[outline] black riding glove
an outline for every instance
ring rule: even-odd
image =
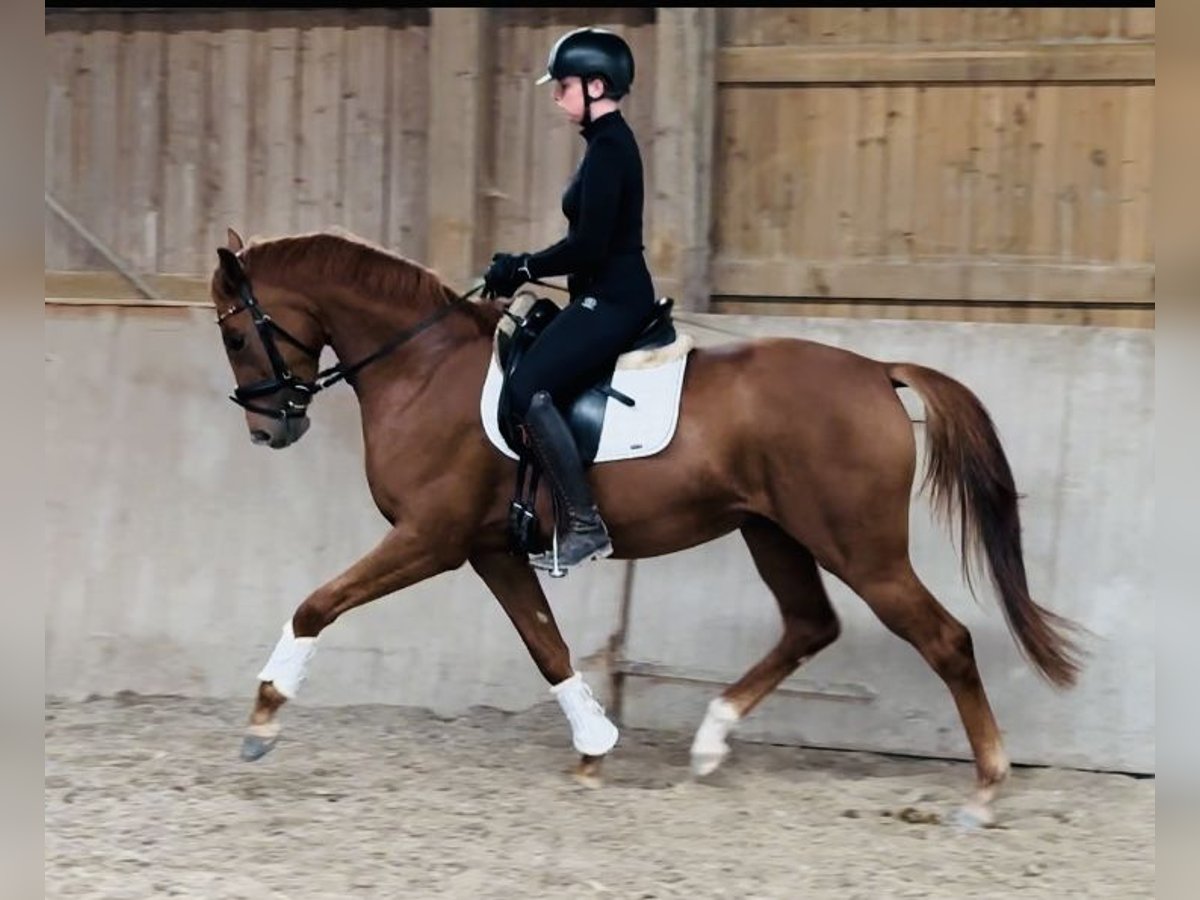
[[[484,276],[485,286],[483,296],[488,299],[499,297],[510,297],[524,284],[532,279],[528,266],[528,254],[495,253],[492,262]]]

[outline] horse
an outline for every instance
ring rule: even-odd
[[[638,559],[677,552],[740,530],[758,573],[778,603],[783,634],[764,657],[711,701],[689,752],[695,776],[708,775],[726,759],[729,733],[780,683],[839,636],[840,624],[823,585],[820,569],[837,576],[864,601],[889,630],[909,642],[950,690],[972,750],[977,778],[959,819],[972,827],[994,822],[993,800],[1011,768],[975,660],[970,632],[930,593],[913,569],[909,554],[909,509],[916,470],[916,438],[896,389],[905,385],[920,395],[926,410],[927,469],[923,483],[939,515],[960,525],[963,574],[985,559],[1011,634],[1029,665],[1059,689],[1073,685],[1084,655],[1072,634],[1079,626],[1033,601],[1026,581],[1017,490],[991,415],[971,391],[948,375],[912,362],[879,362],[847,350],[800,339],[756,339],[691,350],[682,387],[677,430],[664,450],[651,456],[593,465],[587,475],[609,528],[615,559]],[[209,283],[218,323],[251,441],[280,450],[303,438],[314,394],[343,379],[355,390],[361,410],[367,481],[376,507],[391,527],[375,548],[298,604],[263,672],[243,739],[242,758],[256,760],[274,746],[280,731],[279,711],[300,686],[320,634],[351,609],[468,563],[501,605],[541,673],[563,705],[579,755],[575,775],[595,782],[617,732],[576,672],[534,568],[508,545],[507,515],[515,464],[486,439],[479,398],[505,302],[462,298],[429,268],[345,231],[290,235],[247,243],[231,228]],[[329,345],[342,363],[318,372],[319,353]],[[541,492],[536,505],[546,522],[550,500]]]

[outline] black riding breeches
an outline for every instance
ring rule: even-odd
[[[564,406],[601,375],[607,365],[611,365],[645,325],[654,305],[629,307],[585,297],[574,301],[554,318],[525,354],[512,377],[509,387],[513,413],[523,420],[534,394],[543,390],[549,392],[557,405]]]

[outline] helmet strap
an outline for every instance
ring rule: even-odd
[[[591,124],[592,120],[590,110],[592,100],[588,86],[589,79],[583,76],[579,76],[583,95],[584,112],[581,123],[585,126]]]

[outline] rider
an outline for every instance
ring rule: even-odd
[[[613,553],[607,529],[595,504],[572,433],[559,411],[627,347],[653,313],[655,294],[644,256],[642,222],[644,191],[642,159],[633,133],[621,113],[619,102],[631,89],[635,65],[629,45],[617,34],[600,28],[581,28],[563,35],[550,51],[547,71],[536,84],[554,81],[554,100],[572,122],[579,125],[587,146],[581,162],[562,196],[562,210],[569,222],[567,237],[538,253],[496,254],[485,276],[485,297],[510,296],[525,282],[550,276],[567,275],[571,303],[551,322],[522,359],[509,384],[513,412],[522,420],[524,439],[536,455],[567,520],[559,532],[558,565],[564,569]],[[553,569],[553,557],[548,551],[530,560],[536,568]]]

